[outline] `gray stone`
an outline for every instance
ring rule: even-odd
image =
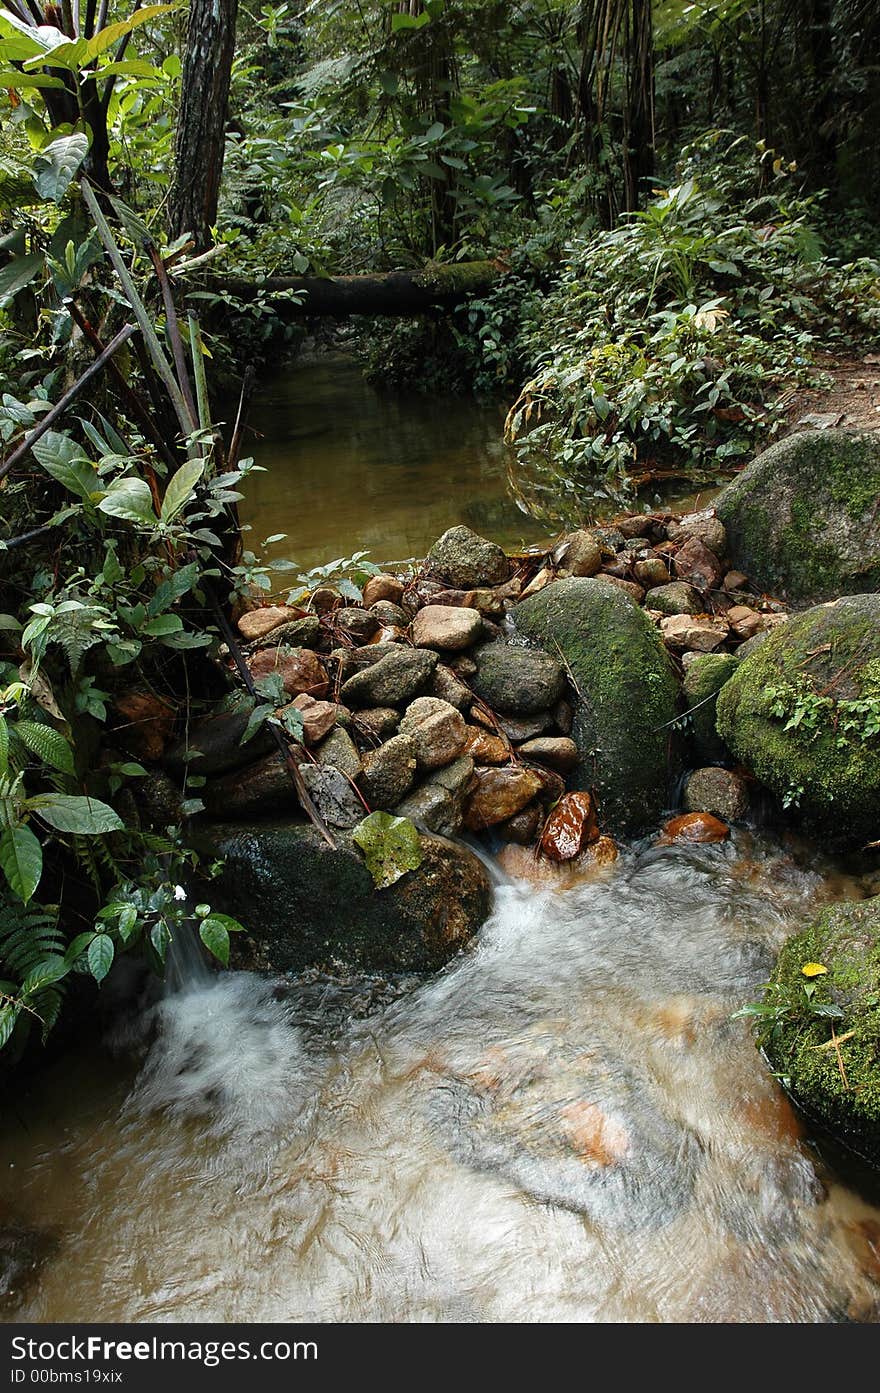
[[[529,716],[553,706],[566,692],[566,676],[562,665],[548,653],[503,642],[484,645],[476,654],[477,670],[472,683],[475,693],[494,710],[517,716]],[[534,603],[538,596],[524,603]]]
[[[461,712],[449,703],[435,697],[425,696],[412,702],[403,717],[400,728],[401,734],[410,736],[413,742],[417,762],[420,769],[432,769],[447,765],[462,755],[466,747],[468,736],[467,727]]]
[[[726,748],[716,730],[716,703],[718,693],[735,672],[739,662],[738,655],[701,653],[692,655],[692,661],[686,666],[683,684],[684,708],[688,713],[686,734],[698,756],[706,762],[725,758]]]
[[[427,565],[430,571],[447,582],[451,587],[465,589],[483,586],[493,586],[505,580],[509,571],[507,557],[501,548],[464,526],[457,526],[447,530],[435,543],[428,554]]]
[[[684,581],[675,581],[652,588],[645,602],[650,607],[667,615],[686,614],[697,614],[703,612],[705,607],[703,600],[695,587]]]
[[[414,741],[409,735],[401,734],[393,737],[375,750],[365,753],[363,757],[363,772],[360,783],[363,793],[372,808],[388,810],[394,807],[409,791],[414,781],[417,767]]]
[[[720,559],[726,554],[727,540],[725,527],[714,511],[710,509],[684,515],[676,522],[670,522],[667,529],[668,538],[676,542],[695,537]]]
[[[393,707],[379,707],[359,711],[355,723],[355,727],[357,731],[380,740],[386,739],[397,732],[400,722],[400,713]]]
[[[341,690],[342,699],[348,704],[357,707],[371,707],[397,705],[409,701],[423,689],[430,680],[439,660],[435,651],[393,645],[390,650],[376,662],[347,679]]]
[[[361,758],[351,737],[344,729],[337,727],[320,743],[315,752],[318,763],[323,766],[336,768],[352,780],[356,780],[361,772]]]
[[[365,816],[363,805],[345,775],[335,767],[305,764],[301,768],[302,778],[319,814],[330,828],[351,829]]]
[[[411,792],[394,810],[397,815],[409,817],[420,829],[436,832],[441,835],[453,837],[460,833],[463,823],[464,802],[473,778],[474,764],[470,758],[464,757],[436,772]]]
[[[468,648],[480,639],[483,631],[483,621],[477,609],[435,604],[429,604],[417,613],[412,623],[412,640],[417,646],[454,652]]]
[[[740,821],[745,817],[749,806],[749,795],[747,781],[736,772],[722,768],[709,766],[694,771],[688,776],[684,793],[684,807],[687,812],[706,812],[730,822]]]
[[[447,702],[463,712],[468,711],[473,703],[474,696],[472,691],[458,676],[451,668],[441,663],[436,669],[430,685],[430,694]]]

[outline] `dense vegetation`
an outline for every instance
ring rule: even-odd
[[[174,937],[190,923],[222,961],[235,923],[186,898],[186,819],[200,810],[196,764],[163,802],[161,779],[148,773],[151,730],[185,727],[200,703],[242,702],[254,712],[248,734],[273,715],[277,692],[235,690],[217,657],[230,601],[273,582],[261,558],[241,548],[235,506],[252,462],[240,456],[249,377],[237,410],[211,408],[212,389],[252,363],[299,339],[303,291],[270,280],[492,262],[492,284],[451,311],[345,330],[381,381],[507,394],[516,488],[529,509],[552,522],[587,516],[598,498],[623,498],[639,473],[686,469],[699,479],[740,458],[774,427],[780,390],[814,377],[820,350],[848,351],[878,329],[880,268],[876,260],[880,15],[871,0],[720,0],[715,4],[651,0],[299,0],[236,13],[236,2],[128,6],[5,0],[0,11],[3,126],[0,147],[0,662],[0,1047],[53,1024],[69,973],[104,978],[117,951],[138,945],[159,968]],[[276,737],[296,740],[295,720]]]

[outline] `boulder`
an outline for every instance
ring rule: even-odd
[[[241,744],[253,707],[253,702],[242,694],[231,703],[228,709],[217,711],[192,722],[185,738],[176,742],[165,754],[165,763],[176,772],[188,767],[191,773],[210,777],[248,764],[275,748],[271,732],[264,724],[245,745]]]
[[[559,661],[542,650],[517,646],[500,641],[487,644],[476,653],[477,671],[471,684],[476,694],[494,710],[517,716],[532,716],[554,705],[564,694],[566,687],[565,671]]]
[[[428,604],[417,613],[412,623],[412,638],[416,646],[447,651],[461,651],[471,646],[481,637],[483,626],[482,618],[476,609],[435,604]]]
[[[437,652],[416,648],[393,646],[369,666],[349,677],[341,689],[341,696],[346,703],[358,707],[381,707],[398,705],[410,700],[429,682],[437,665]]]
[[[598,839],[599,835],[594,804],[590,794],[586,792],[572,792],[563,796],[548,817],[541,838],[541,853],[557,863],[570,860],[579,854],[586,845]]]
[[[280,821],[253,826],[248,824],[218,824],[199,833],[195,848],[209,856],[223,856],[225,865],[219,878],[210,882],[212,906],[239,918],[249,932],[237,936],[234,946],[259,965],[277,971],[297,971],[311,965],[338,966],[372,970],[430,971],[437,969],[466,944],[488,916],[491,908],[491,886],[481,862],[468,848],[433,835],[421,836],[423,864],[386,889],[376,891],[362,856],[346,834],[338,833],[339,849],[334,852],[306,822]]]
[[[661,843],[679,842],[700,844],[724,841],[730,836],[730,830],[726,823],[714,815],[706,812],[691,812],[671,818],[664,825],[660,839]]]
[[[503,549],[464,526],[456,526],[447,530],[432,547],[428,555],[426,564],[431,573],[446,581],[450,587],[461,589],[497,585],[508,578],[508,561]]]
[[[688,776],[684,791],[684,807],[689,812],[703,812],[710,813],[728,822],[740,821],[745,817],[749,806],[748,784],[743,776],[733,771],[711,765],[694,771]]]
[[[740,664],[717,698],[717,731],[735,757],[787,806],[794,806],[807,825],[835,846],[858,846],[880,836],[880,736],[875,729],[880,700],[880,595],[847,596],[834,603],[815,607],[779,626]]]
[[[312,799],[317,811],[330,828],[351,829],[365,816],[365,810],[361,801],[345,774],[335,766],[303,764],[301,768],[302,779]]]
[[[643,587],[635,582],[624,579],[615,575],[602,573],[595,578],[599,581],[613,587],[622,593],[636,605],[640,605],[645,598],[645,591]]]
[[[403,717],[400,727],[401,736],[406,735],[411,737],[418,766],[421,770],[438,768],[448,765],[464,753],[468,740],[467,727],[461,712],[449,703],[438,698],[429,696],[418,698],[412,702]]]
[[[880,587],[880,432],[807,431],[786,437],[760,454],[719,496],[715,507],[727,530],[730,554],[736,566],[749,575],[759,589],[782,595],[792,601],[817,601],[844,594],[874,591]]]
[[[579,751],[579,763],[568,779],[570,788],[597,790],[603,821],[620,830],[634,831],[655,822],[666,802],[676,763],[670,726],[677,713],[678,685],[667,653],[647,615],[626,597],[598,579],[574,578],[555,582],[520,605],[515,612],[516,629],[554,652],[558,648],[570,668],[577,693],[572,734]]]
[[[298,805],[297,795],[285,761],[276,749],[270,754],[243,768],[228,772],[222,776],[209,780],[202,792],[202,799],[208,816],[220,818],[270,815]]]
[[[775,1070],[786,1078],[792,1099],[839,1140],[876,1166],[880,1166],[880,1056],[876,1045],[880,1036],[880,895],[862,902],[827,905],[807,928],[788,940],[781,951],[771,981],[769,1003],[788,1008],[762,1043]],[[807,977],[802,970],[809,963],[826,968],[826,972]],[[837,1051],[832,1042],[832,1024],[840,1040]],[[832,1008],[834,1016],[823,1015],[816,1007]],[[809,998],[804,991],[808,985],[815,989]]]
[[[716,729],[716,698],[721,689],[737,670],[739,659],[734,654],[694,654],[685,672],[683,683],[684,704],[687,715],[687,734],[698,757],[706,762],[725,758],[726,748]]]

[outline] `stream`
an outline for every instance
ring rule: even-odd
[[[869,888],[803,843],[741,826],[727,843],[705,846],[631,844],[601,880],[558,891],[507,878],[494,865],[495,911],[467,951],[432,979],[304,974],[291,980],[209,971],[195,954],[180,960],[164,996],[146,995],[102,1043],[85,1043],[34,1078],[5,1114],[0,1145],[0,1213],[45,1234],[45,1254],[0,1317],[25,1321],[792,1322],[875,1321],[880,1313],[880,1194],[804,1129],[758,1052],[738,1008],[758,997],[781,941],[823,902],[865,896]],[[416,554],[472,505],[506,508],[495,415],[458,403],[462,416],[377,399],[368,412],[362,383],[356,411],[283,447],[283,420],[303,419],[290,400],[266,402],[262,463],[285,448],[286,469],[259,476],[248,516],[259,535],[286,529],[303,566],[365,546],[379,559]],[[297,386],[321,418],[341,378],[327,366]],[[326,500],[317,482],[333,472],[337,486]],[[514,534],[484,524],[507,543]]]

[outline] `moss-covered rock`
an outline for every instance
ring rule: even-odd
[[[872,591],[880,587],[880,432],[808,431],[784,438],[759,455],[716,499],[716,512],[726,526],[730,559],[760,587],[796,601],[818,601],[842,594]]]
[[[625,832],[637,831],[655,822],[667,803],[674,756],[673,732],[669,725],[677,714],[678,684],[667,653],[653,625],[641,609],[615,588],[589,577],[555,581],[519,605],[515,612],[516,630],[542,644],[549,653],[563,656],[578,692],[572,733],[581,759],[568,780],[569,788],[595,790],[603,825]]]
[[[336,833],[340,848],[334,852],[307,823],[288,821],[218,824],[202,829],[195,844],[201,853],[225,858],[223,873],[210,886],[211,905],[240,919],[248,931],[243,947],[253,964],[278,971],[336,962],[359,968],[425,971],[440,968],[474,935],[491,911],[491,886],[481,861],[467,848],[438,836],[421,834],[423,864],[386,889],[376,890],[361,855],[347,833]]]
[[[716,698],[721,689],[738,668],[738,658],[731,654],[700,654],[693,659],[686,670],[683,682],[685,709],[688,713],[688,736],[695,755],[702,761],[715,762],[725,757],[726,748],[716,729]]]
[[[733,754],[786,805],[797,808],[807,824],[834,845],[860,845],[880,835],[880,595],[860,595],[810,609],[774,631],[739,667],[717,698],[717,732]]]
[[[787,1078],[792,1097],[808,1114],[875,1165],[880,1165],[880,895],[862,903],[843,903],[827,907],[808,928],[785,943],[767,991],[766,1004],[779,1012],[778,1022],[763,1042],[774,1069]],[[801,969],[808,964],[824,965],[828,973],[807,978]],[[831,1024],[841,1038],[839,1058],[831,1039]],[[821,1013],[827,1007],[836,1013],[832,1017]]]

